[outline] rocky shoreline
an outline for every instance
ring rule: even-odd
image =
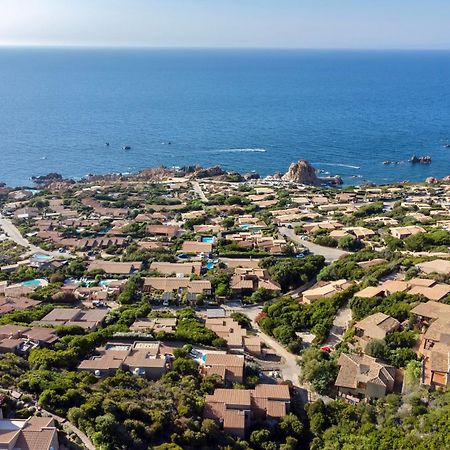
[[[164,166],[147,168],[132,174],[113,173],[100,175],[90,174],[84,177],[79,181],[86,182],[102,182],[118,180],[142,180],[158,182],[173,178],[206,179],[228,182],[243,182],[262,178],[257,172],[244,173],[242,174],[236,171],[228,171],[219,166],[205,167],[198,165],[190,165],[181,167],[168,167]],[[291,164],[285,173],[279,172],[264,178],[268,181],[293,183],[310,186],[339,186],[344,183],[340,175],[318,176],[319,171],[306,160],[300,160]],[[75,179],[65,178],[61,174],[52,172],[46,175],[38,175],[30,177],[37,188],[44,189],[60,189],[64,186],[68,186],[75,183]],[[440,179],[429,176],[424,182],[431,184],[450,182],[450,175]],[[408,162],[427,164],[432,161],[425,157],[414,157]],[[385,161],[386,165],[395,163]]]

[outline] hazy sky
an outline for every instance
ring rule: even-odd
[[[283,47],[306,48],[450,48],[450,0],[0,0],[0,45],[78,45],[111,46],[190,47]]]

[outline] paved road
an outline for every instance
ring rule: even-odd
[[[30,244],[21,234],[17,228],[12,222],[0,215],[0,225],[3,230],[8,237],[17,244],[32,250],[38,251],[37,247]]]
[[[340,308],[333,322],[333,325],[331,329],[328,337],[326,341],[323,345],[328,346],[334,346],[339,343],[342,339],[344,334],[345,333],[352,318],[352,312],[347,302],[347,304]]]
[[[318,245],[308,241],[300,239],[295,233],[293,229],[290,229],[286,227],[279,227],[280,234],[287,237],[295,243],[302,245],[307,248],[308,248],[311,253],[324,256],[327,262],[331,263],[337,260],[342,256],[348,254],[348,252],[336,248],[332,248]]]
[[[8,219],[0,215],[0,226],[8,237],[17,244],[26,248],[28,251],[25,256],[29,256],[35,253],[40,253],[53,256],[57,259],[64,258],[73,258],[74,256],[69,253],[65,252],[61,253],[62,252],[48,251],[43,249],[30,243],[27,239],[23,237],[17,227]]]
[[[291,353],[283,346],[270,336],[263,332],[256,322],[256,318],[262,309],[262,306],[253,306],[251,307],[239,307],[229,308],[234,311],[246,314],[252,322],[252,325],[256,333],[261,340],[263,342],[269,347],[275,350],[276,354],[281,357],[283,361],[281,363],[277,368],[279,368],[284,378],[282,379],[291,381],[294,386],[303,387],[299,381],[300,367],[297,362],[297,356]]]
[[[208,200],[200,185],[197,181],[191,180],[191,183],[194,190],[202,201],[206,203],[208,203]]]

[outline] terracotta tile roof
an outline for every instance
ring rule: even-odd
[[[413,294],[417,294],[422,295],[428,299],[438,301],[447,296],[450,292],[450,285],[444,284],[437,284],[431,287],[419,286],[415,286],[407,293]]]
[[[190,275],[193,273],[200,274],[201,268],[201,262],[185,263],[180,263],[158,262],[152,262],[150,266],[150,270],[154,270],[164,274],[181,273],[185,275]]]
[[[425,303],[419,303],[416,307],[411,310],[411,313],[420,316],[432,319],[437,319],[441,317],[448,317],[450,322],[450,305],[433,301],[429,301]]]
[[[425,273],[432,273],[434,272],[444,274],[450,274],[450,260],[437,259],[435,260],[426,262],[418,264],[417,263],[417,267]]]
[[[388,388],[388,381],[394,381],[395,368],[391,366],[382,363],[378,360],[367,355],[346,354],[342,353],[339,358],[338,363],[339,367],[339,372],[335,384],[336,386],[356,389],[359,383],[366,383],[371,382],[381,384]]]
[[[371,315],[363,319],[355,324],[355,328],[358,329],[363,330],[364,335],[372,339],[383,339],[386,335],[386,334],[395,330],[400,326],[400,323],[395,319],[385,314],[380,312]]]
[[[229,429],[240,430],[245,430],[245,414],[243,411],[235,410],[225,410],[222,415],[223,421],[223,425],[225,430]]]
[[[289,401],[290,397],[289,386],[280,384],[278,385],[264,384],[260,384],[255,387],[253,395],[257,398],[265,398],[267,399]]]
[[[90,264],[88,268],[89,271],[98,270],[103,270],[107,273],[112,274],[116,274],[127,275],[137,271],[141,270],[142,266],[142,262],[114,262],[98,260],[93,260]]]
[[[216,389],[213,395],[208,395],[206,398],[206,402],[210,402],[223,403],[228,406],[236,405],[243,406],[250,408],[251,402],[251,390],[235,389]]]
[[[212,251],[212,244],[210,243],[194,241],[184,241],[181,250],[181,252],[190,254],[207,253],[211,253]]]

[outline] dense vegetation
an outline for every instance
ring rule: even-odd
[[[290,297],[284,297],[269,305],[265,306],[258,319],[259,325],[269,334],[273,336],[282,343],[287,346],[294,346],[298,340],[295,334],[296,331],[301,331],[308,330],[316,335],[315,341],[319,343],[326,339],[330,330],[335,316],[340,307],[344,305],[352,296],[354,292],[354,288],[352,287],[329,298],[318,299],[309,304],[302,304]]]
[[[281,287],[285,292],[290,289],[293,289],[309,281],[315,277],[325,265],[325,260],[323,256],[312,255],[301,259],[297,258],[286,258],[280,259],[272,257],[263,259],[259,266],[268,270],[270,276],[281,285]]]
[[[418,295],[413,295],[402,292],[398,292],[386,297],[381,297],[365,298],[355,297],[351,299],[350,304],[352,311],[352,316],[354,320],[359,320],[367,316],[378,312],[382,312],[395,318],[400,321],[404,321],[408,318],[410,310],[420,301],[422,300],[422,297]]]
[[[394,449],[411,450],[425,450],[450,448],[450,393],[436,393],[432,395],[419,391],[403,398],[392,394],[371,404],[361,403],[353,406],[337,400],[325,405],[321,400],[307,406],[307,412],[311,439],[310,450],[356,449],[373,450],[390,450]]]

